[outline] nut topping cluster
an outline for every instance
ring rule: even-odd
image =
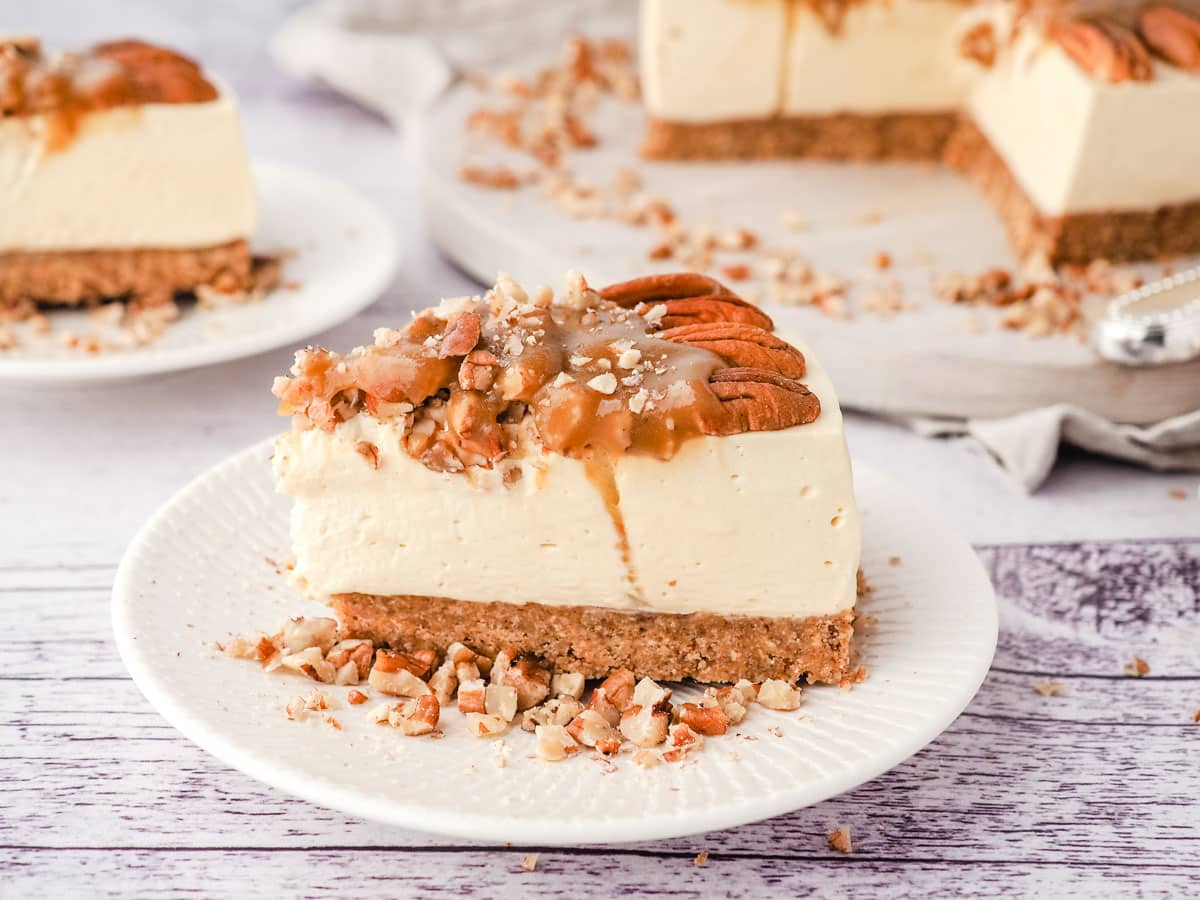
[[[85,52],[47,56],[36,43],[0,40],[0,117],[23,116],[50,113],[75,114],[121,106],[145,103],[192,103],[210,101],[218,96],[215,87],[206,80],[195,62],[171,50],[135,40],[125,40],[99,44]]]
[[[402,423],[404,451],[436,471],[458,471],[470,466],[492,467],[506,457],[520,456],[531,436],[546,450],[573,456],[634,453],[669,458],[688,438],[787,428],[815,421],[820,412],[820,400],[798,381],[806,374],[803,354],[772,334],[768,315],[707,276],[683,273],[642,278],[594,291],[576,274],[569,275],[567,290],[556,300],[547,288],[529,294],[505,275],[484,297],[456,298],[417,315],[405,330],[378,330],[374,344],[341,357],[318,347],[299,352],[290,378],[278,378],[274,387],[283,414],[294,415],[297,427],[329,430],[359,414]],[[375,468],[380,464],[376,447],[360,450]]]
[[[394,728],[403,735],[441,737],[442,715],[454,704],[464,718],[466,731],[477,738],[497,738],[516,725],[535,736],[535,756],[555,762],[589,750],[603,760],[628,751],[640,767],[681,762],[703,749],[705,739],[726,735],[743,721],[754,704],[777,711],[797,710],[802,700],[801,688],[781,680],[708,687],[698,701],[674,703],[672,689],[621,667],[590,690],[581,673],[556,672],[541,658],[528,654],[516,655],[501,651],[492,659],[456,642],[440,653],[429,648],[404,651],[374,646],[370,640],[345,637],[333,618],[296,618],[288,620],[274,635],[237,636],[215,648],[229,657],[258,661],[265,671],[293,672],[325,685],[357,686],[345,696],[349,706],[363,705],[372,699],[357,687],[362,685],[388,698],[365,709],[368,721]],[[327,723],[341,731],[343,725],[327,713],[338,701],[316,689],[295,698],[285,710],[289,719],[304,720],[309,712],[320,712]]]

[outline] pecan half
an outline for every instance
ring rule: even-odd
[[[806,386],[770,371],[753,368],[730,368],[717,371],[710,377],[709,386],[713,393],[721,402],[722,416],[715,421],[705,420],[703,424],[707,434],[728,435],[751,431],[771,431],[814,422],[820,414],[820,401]]]
[[[1149,46],[1167,61],[1187,71],[1200,71],[1200,19],[1167,5],[1148,5],[1141,10],[1138,17],[1138,29],[1142,37]]]
[[[438,357],[444,359],[455,356],[464,356],[472,351],[480,339],[481,331],[481,320],[479,314],[472,312],[462,312],[450,320],[444,333],[438,352]]]
[[[715,279],[695,273],[675,273],[649,276],[611,285],[600,291],[600,296],[626,308],[635,308],[640,312],[660,303],[666,310],[659,323],[666,329],[690,324],[720,322],[738,323],[755,326],[769,331],[773,329],[773,320],[755,306],[739,297]]]
[[[732,366],[763,369],[775,372],[787,378],[802,378],[806,370],[804,356],[789,344],[766,330],[753,326],[726,322],[722,323],[703,323],[674,327],[658,333],[657,338],[704,348],[720,356]]]
[[[1069,57],[1086,72],[1108,83],[1153,80],[1153,71],[1149,52],[1136,35],[1127,28],[1105,20],[1071,22],[1056,28],[1052,37]]]

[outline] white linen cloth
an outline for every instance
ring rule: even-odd
[[[633,34],[637,0],[320,0],[294,12],[270,43],[273,57],[284,70],[296,77],[319,80],[385,117],[398,128],[410,133],[408,125],[451,84],[460,71],[506,65],[519,68],[524,58],[545,58],[569,31]],[[1112,422],[1075,405],[1055,405],[1000,419],[906,419],[918,433],[964,440],[987,452],[1024,490],[1035,491],[1050,472],[1064,442],[1100,454],[1162,471],[1200,470],[1200,410],[1149,426],[1132,426]]]

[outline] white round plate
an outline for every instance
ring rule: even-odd
[[[20,345],[0,354],[0,384],[56,384],[82,386],[147,376],[228,361],[295,344],[356,314],[378,297],[394,278],[399,262],[398,242],[393,226],[373,204],[340,182],[297,167],[257,161],[253,167],[259,198],[259,226],[250,243],[254,253],[291,253],[282,266],[281,286],[260,301],[210,309],[184,303],[181,316],[164,334],[144,347],[90,354],[61,347],[58,336],[65,331],[102,334],[102,326],[85,312],[55,310],[48,313],[54,328],[48,336],[34,335],[26,325],[15,325]]]
[[[463,719],[453,708],[442,716],[443,739],[413,738],[367,722],[365,711],[378,701],[349,707],[345,687],[321,687],[337,700],[341,732],[313,715],[303,722],[288,721],[284,709],[290,699],[318,686],[296,675],[264,674],[256,664],[219,655],[210,645],[232,634],[274,629],[288,615],[322,611],[293,592],[268,559],[284,560],[288,543],[288,501],[274,493],[269,467],[270,443],[240,453],[201,476],[167,503],[138,534],[120,565],[113,592],[114,631],[121,654],[138,687],[169,722],[219,759],[281,790],[352,815],[463,838],[551,845],[657,839],[698,833],[764,819],[824,800],[881,774],[921,749],[952,723],[974,696],[992,661],[998,630],[994,590],[970,546],[897,482],[868,466],[855,467],[865,540],[864,570],[875,590],[860,606],[877,620],[857,640],[870,676],[854,688],[809,687],[800,711],[780,714],[755,705],[735,733],[711,739],[693,761],[640,770],[624,752],[612,768],[582,754],[557,764],[531,758],[534,737],[514,727],[501,741],[468,736]]]

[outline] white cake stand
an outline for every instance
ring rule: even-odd
[[[803,335],[831,372],[844,405],[876,413],[998,417],[1059,403],[1074,403],[1116,421],[1145,424],[1200,408],[1200,362],[1138,371],[1103,362],[1074,335],[1035,339],[994,326],[995,311],[951,306],[932,295],[933,272],[975,272],[990,266],[1017,267],[998,219],[974,188],[954,173],[932,165],[864,165],[788,161],[751,163],[642,163],[637,154],[644,128],[643,111],[631,104],[605,100],[591,122],[601,139],[597,149],[575,154],[570,161],[578,177],[607,185],[618,166],[635,167],[648,190],[665,195],[686,223],[753,229],[764,246],[793,248],[819,270],[835,272],[863,284],[887,276],[901,280],[907,301],[918,306],[886,319],[868,312],[840,321],[811,308],[767,307],[782,331]],[[501,269],[524,281],[559,284],[566,269],[579,269],[596,285],[680,266],[646,259],[651,233],[610,220],[573,220],[533,186],[517,191],[490,190],[463,183],[457,175],[467,147],[463,124],[468,113],[487,98],[467,84],[454,88],[424,121],[420,140],[427,213],[440,249],[470,274],[488,284]],[[896,261],[888,273],[873,272],[871,259],[884,250]],[[810,227],[798,232],[783,221],[788,212],[801,215]],[[972,320],[985,323],[982,333],[971,333]]]

